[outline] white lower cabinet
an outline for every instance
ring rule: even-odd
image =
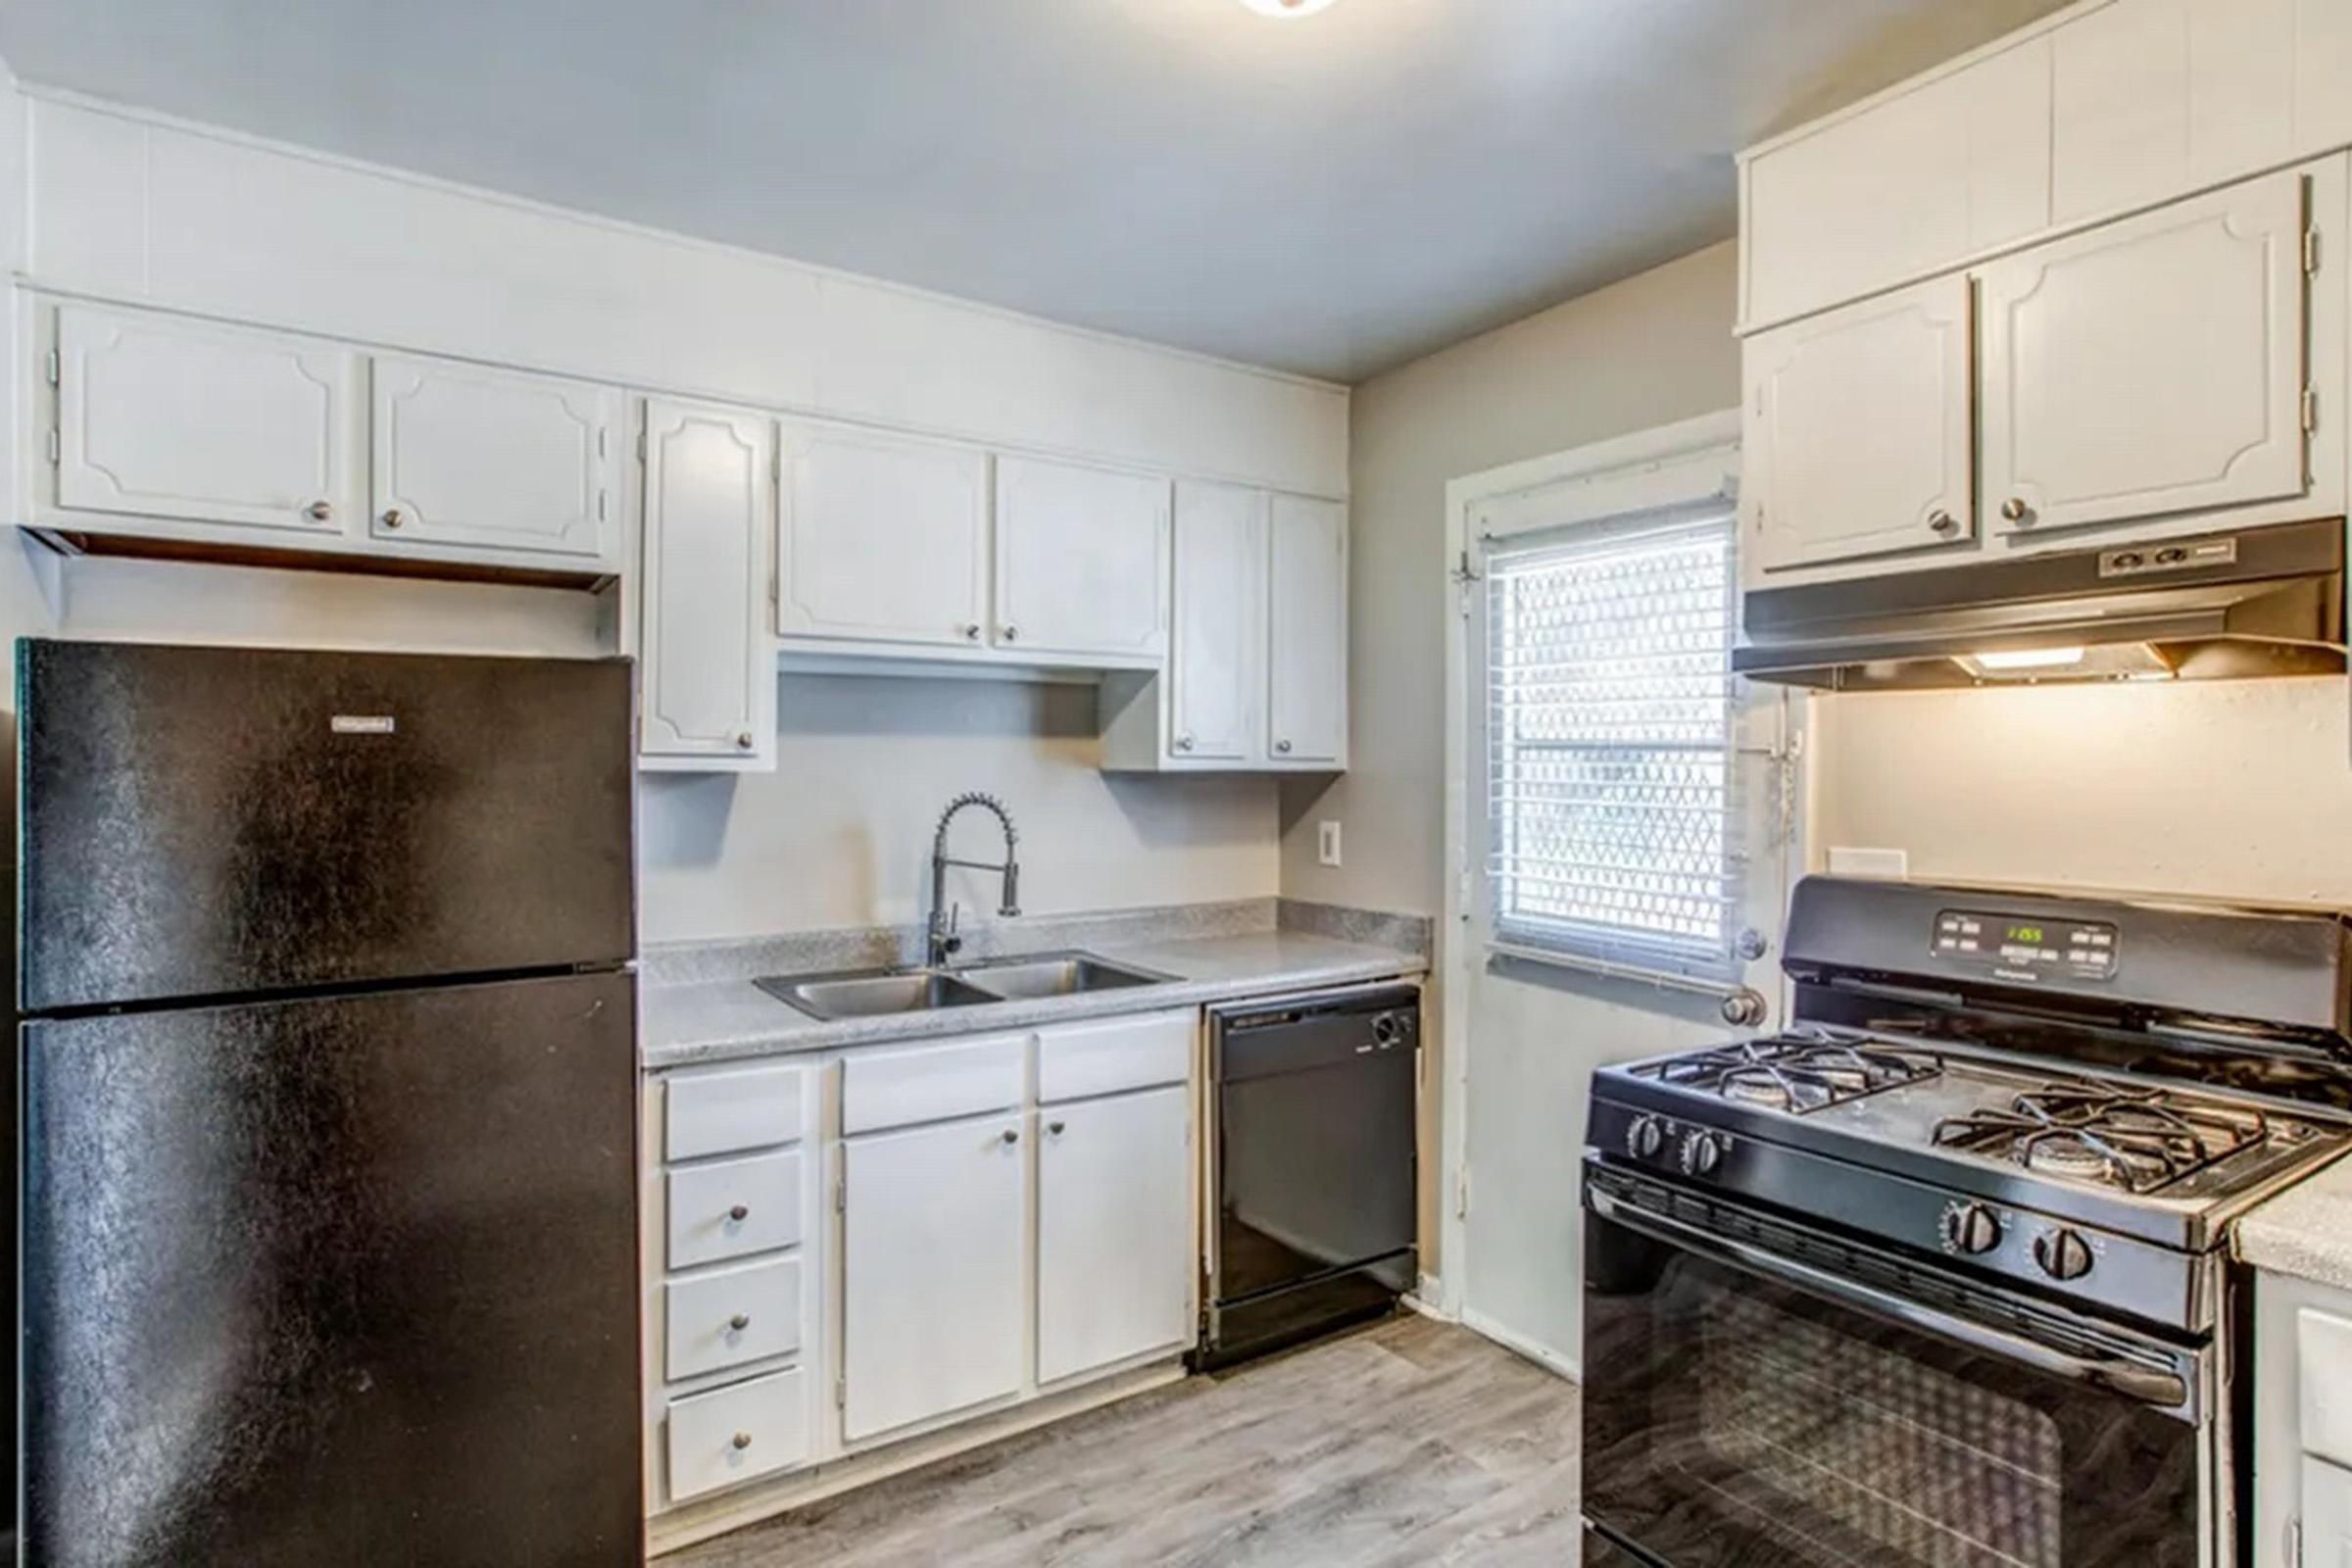
[[[667,1412],[665,1447],[671,1499],[678,1502],[793,1467],[809,1457],[810,1438],[807,1373],[798,1368],[670,1401]]]
[[[1191,1233],[1189,1090],[1179,1085],[1124,1096],[1045,1107],[1039,1112],[1037,1381],[1048,1384],[1185,1343],[1191,1315],[1192,1264],[1187,1250],[1171,1244],[1171,1238]]]
[[[1019,1393],[1023,1382],[1022,1325],[1026,1310],[1023,1245],[1029,1182],[1019,1115],[993,1114],[932,1126],[851,1138],[843,1148],[843,1415],[845,1439],[852,1443]]]
[[[2302,1462],[2301,1568],[2352,1568],[2352,1471],[2308,1455]]]

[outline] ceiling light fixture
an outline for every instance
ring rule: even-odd
[[[1282,20],[1293,20],[1319,12],[1333,4],[1335,0],[1239,0],[1246,8],[1259,15]]]

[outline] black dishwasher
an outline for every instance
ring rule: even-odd
[[[1419,1083],[1419,992],[1415,986],[1390,984],[1211,1009],[1210,1070],[1214,1095],[1210,1151],[1214,1218],[1208,1241],[1202,1332],[1194,1364],[1209,1369],[1284,1347],[1338,1327],[1391,1311],[1417,1276],[1417,1095]]]

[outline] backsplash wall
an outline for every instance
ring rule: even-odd
[[[640,837],[642,937],[647,943],[907,922],[924,915],[931,830],[948,800],[970,789],[1002,798],[1020,831],[1021,906],[1039,914],[1275,896],[1281,889],[1276,786],[1269,777],[1106,775],[1099,771],[1094,688],[997,681],[783,674],[779,687],[779,765],[772,775],[642,774]],[[994,817],[970,810],[958,818],[952,853],[974,860],[999,858]],[[996,877],[954,870],[949,891],[972,916],[994,912]]]
[[[1818,866],[1834,845],[1898,848],[1908,852],[1911,876],[2224,896],[2266,902],[2352,906],[2352,698],[2343,678],[2317,677],[2200,683],[1846,695],[1813,701],[1812,855]]]

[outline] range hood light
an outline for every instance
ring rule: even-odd
[[[2085,647],[2078,646],[2007,651],[1985,651],[1963,657],[1963,662],[1974,666],[1973,673],[2045,669],[2082,664],[2085,655]]]
[[[1335,0],[1239,0],[1246,8],[1259,15],[1285,20],[1294,19],[1313,14],[1327,8]]]

